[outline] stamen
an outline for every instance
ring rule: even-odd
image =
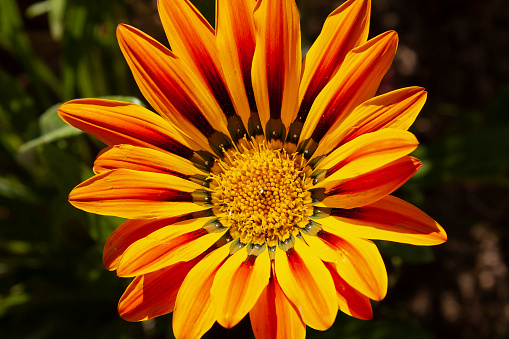
[[[302,170],[305,159],[300,156],[290,155],[283,149],[273,149],[263,140],[260,144],[253,138],[250,142],[246,142],[247,146],[240,144],[237,150],[232,149],[224,153],[223,159],[217,162],[219,169],[209,176],[212,192],[211,196],[216,212],[219,205],[219,213],[215,212],[224,226],[230,228],[229,233],[235,240],[231,250],[238,250],[238,246],[244,246],[249,244],[248,249],[257,253],[266,246],[273,247],[285,242],[284,248],[289,248],[293,246],[293,239],[308,222],[308,216],[312,215],[312,208],[306,205],[313,202],[307,189],[312,181]]]

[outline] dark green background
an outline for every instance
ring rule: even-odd
[[[116,305],[128,282],[103,268],[101,260],[102,247],[107,237],[122,220],[91,215],[73,208],[67,201],[67,195],[74,186],[92,175],[91,163],[103,144],[64,125],[55,116],[57,104],[73,98],[119,95],[122,100],[143,100],[120,53],[114,31],[117,23],[127,23],[139,28],[166,44],[154,1],[120,0],[111,1],[88,0],[0,0],[0,338],[171,338],[171,315],[140,324],[125,322],[117,316]],[[381,85],[380,92],[413,85],[424,86],[429,92],[428,101],[412,129],[422,143],[415,153],[425,165],[397,194],[423,209],[444,226],[450,238],[446,244],[431,248],[379,242],[389,273],[389,289],[387,299],[374,304],[374,321],[365,322],[339,314],[335,325],[326,332],[308,330],[308,338],[504,338],[509,336],[508,214],[509,204],[509,8],[506,1],[373,0],[370,38],[389,29],[397,30],[400,37],[399,50],[392,67]],[[304,49],[316,38],[326,17],[342,1],[322,0],[302,0],[297,2],[301,11]],[[206,338],[246,338],[252,335],[248,318],[230,331],[215,325]],[[214,19],[214,3],[210,0],[194,1],[210,21]]]

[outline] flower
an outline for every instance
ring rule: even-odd
[[[392,30],[367,41],[370,12],[370,0],[348,0],[326,19],[321,33],[302,62],[299,17],[294,0],[217,0],[217,24],[214,30],[188,0],[158,0],[158,8],[172,51],[127,24],[118,26],[117,35],[123,53],[146,100],[159,114],[131,103],[94,99],[73,100],[62,105],[58,111],[63,120],[99,138],[109,146],[97,158],[94,165],[95,176],[74,188],[68,199],[77,208],[94,213],[128,218],[109,238],[104,248],[104,265],[122,277],[135,277],[119,301],[119,314],[128,321],[140,321],[173,312],[173,327],[176,338],[200,337],[216,322],[230,329],[249,313],[256,338],[304,338],[306,325],[322,331],[333,325],[338,309],[360,319],[372,318],[370,299],[383,300],[387,289],[387,271],[373,240],[385,240],[420,245],[435,245],[446,241],[445,231],[423,211],[391,195],[421,167],[420,161],[408,155],[417,147],[417,140],[408,130],[426,100],[426,91],[412,86],[374,97],[380,82],[392,62],[397,46],[397,35]]]

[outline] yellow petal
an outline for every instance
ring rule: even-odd
[[[172,323],[174,334],[176,338],[199,338],[205,334],[212,326],[216,320],[216,313],[211,300],[210,290],[214,280],[217,271],[229,255],[229,246],[222,246],[209,254],[203,259],[189,272],[180,289],[176,300]]]
[[[352,49],[366,42],[368,35],[371,4],[371,0],[348,0],[340,6],[327,17],[320,34],[307,53],[303,65],[303,72],[299,92],[300,106],[299,113],[299,117],[304,121],[311,106],[317,96],[329,81],[337,72],[347,53]]]
[[[182,221],[160,229],[135,242],[127,248],[120,260],[119,266],[117,270],[117,275],[123,277],[130,277],[153,272],[181,261],[189,261],[204,252],[218,240],[223,235],[220,233],[214,233],[208,234],[206,230],[202,228],[211,217],[200,218]]]
[[[252,111],[256,111],[256,104],[253,91],[251,77],[251,69],[255,45],[253,14],[254,7],[256,3],[255,1],[236,0],[218,0],[216,3],[216,16],[217,20],[216,27],[216,41],[219,57],[224,75],[234,103],[236,112],[242,119],[245,126],[248,126],[248,121]]]
[[[318,143],[328,131],[341,123],[344,119],[355,107],[374,95],[382,79],[392,62],[396,51],[398,38],[394,31],[389,31],[374,38],[349,52],[341,66],[336,74],[317,97],[312,106],[303,127],[300,139],[302,141],[311,138]]]
[[[321,224],[326,226],[338,232],[342,232],[355,237],[370,239],[391,241],[416,245],[435,245],[443,243],[447,240],[447,236],[443,228],[433,219],[416,207],[400,199],[393,196],[387,196],[372,204],[358,208],[348,209],[339,209],[333,208],[330,212],[330,216],[316,220]]]
[[[305,325],[300,317],[297,309],[292,304],[283,292],[274,273],[270,278],[268,285],[265,288],[252,309],[249,314],[254,334],[257,339],[284,339],[288,338],[305,339],[306,330]]]
[[[291,122],[295,119],[297,112],[299,82],[301,73],[301,51],[300,20],[298,10],[294,0],[280,0],[276,1],[266,0],[261,0],[257,2],[254,14],[254,19],[256,35],[256,46],[253,60],[252,73],[253,88],[263,129],[270,119],[281,119],[287,129]]]
[[[230,328],[236,325],[249,312],[268,283],[270,275],[270,260],[267,252],[263,252],[257,256],[252,255],[248,256],[246,250],[242,249],[231,256],[221,267],[218,271],[211,289],[212,301],[216,311],[217,322],[226,328]]]
[[[418,142],[414,135],[410,132],[396,129],[385,129],[362,135],[341,146],[325,158],[315,170],[326,170],[325,180],[314,187],[320,187],[330,181],[352,178],[364,174],[377,168],[379,168],[412,152],[417,148]]]
[[[355,108],[345,119],[341,124],[335,126],[323,139],[320,143],[314,155],[317,156],[328,153],[341,145],[350,141],[363,134],[369,133],[384,128],[389,128],[407,130],[415,120],[426,100],[427,93],[421,87],[409,87],[400,89],[378,96],[366,101]]]
[[[74,188],[69,195],[69,200],[72,205],[88,212],[105,215],[110,215],[132,219],[164,218],[207,209],[208,207],[193,203],[192,192],[203,187],[193,182],[170,175],[165,174],[136,171],[125,169],[118,169],[99,174],[87,180]]]
[[[361,293],[374,300],[380,300],[384,298],[387,292],[388,280],[386,269],[380,254],[375,244],[368,240],[361,239],[338,234],[332,229],[323,224],[323,230],[317,234],[319,238],[334,249],[338,255],[338,260],[335,262],[337,270],[345,281]]]
[[[330,327],[333,323],[336,316],[338,307],[334,283],[328,271],[325,267],[323,263],[313,251],[305,244],[300,240],[295,243],[294,248],[290,249],[286,252],[278,248],[276,251],[275,264],[275,273],[283,291],[300,313],[304,322],[309,326],[315,329],[324,330]]]

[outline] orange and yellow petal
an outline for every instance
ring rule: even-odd
[[[192,157],[194,152],[188,140],[169,122],[141,106],[125,102],[100,99],[78,99],[67,102],[59,107],[58,113],[62,119],[71,125],[93,135],[108,145],[127,144],[150,148],[166,150],[188,159]]]
[[[206,84],[199,80],[185,63],[164,46],[139,30],[126,25],[118,25],[117,34],[120,46],[137,83],[144,96],[158,112],[179,127],[205,150],[211,150],[208,146],[210,137],[217,131],[228,134],[226,118],[223,114],[216,114],[221,109]]]
[[[264,252],[257,256],[252,255],[248,255],[247,251],[240,249],[228,258],[218,271],[211,289],[212,301],[216,311],[216,317],[219,324],[226,328],[230,328],[236,325],[249,312],[268,283],[270,275],[270,259],[268,254]]]
[[[336,232],[335,230],[322,224],[323,230],[318,233],[318,237],[329,246],[337,253],[337,259],[334,263],[338,272],[345,281],[359,292],[373,300],[380,300],[384,298],[387,292],[388,280],[386,269],[380,254],[375,244],[368,240],[347,236],[343,233]],[[328,270],[327,273],[330,277]]]
[[[257,111],[254,96],[251,78],[251,69],[255,46],[255,37],[253,15],[255,1],[235,0],[216,0],[216,39],[217,49],[225,79],[227,84],[237,113],[242,119],[245,126],[248,126],[250,116],[252,111]]]
[[[311,108],[303,127],[300,138],[301,142],[310,138],[316,142],[320,141],[328,131],[341,123],[344,119],[355,107],[373,96],[378,88],[379,84],[392,62],[396,51],[398,40],[397,34],[393,31],[389,31],[374,38],[350,51],[336,74],[318,95]]]
[[[132,219],[166,218],[207,209],[208,207],[202,204],[193,203],[193,192],[200,191],[204,187],[193,182],[171,175],[130,170],[126,169],[118,169],[99,174],[87,180],[73,189],[69,196],[70,203],[74,206],[88,212],[104,215],[109,215]]]
[[[208,221],[215,220],[208,217],[182,221],[155,231],[143,238],[130,245],[124,252],[121,258],[117,271],[117,275],[123,277],[131,277],[152,272],[174,264],[181,261],[188,261],[193,259],[212,246],[222,235],[221,233],[209,233],[203,228]]]
[[[418,141],[412,133],[403,130],[393,129],[384,129],[378,131],[362,135],[339,147],[320,162],[316,170],[320,172],[324,171],[323,176],[325,180],[323,183],[344,179],[357,177],[388,164],[414,151],[418,145]],[[318,183],[315,187],[321,187],[322,183]]]
[[[370,99],[359,105],[349,114],[341,124],[330,130],[320,143],[315,153],[315,156],[325,154],[363,134],[370,133],[385,128],[389,128],[407,130],[415,120],[426,100],[427,94],[423,88],[419,87],[409,87],[407,88],[399,89]]]
[[[351,316],[361,319],[367,320],[372,319],[373,315],[370,299],[366,296],[359,292],[346,282],[341,276],[336,267],[333,263],[326,262],[325,265],[334,281],[336,289],[338,301],[338,309]]]
[[[327,217],[317,220],[319,223],[337,232],[341,232],[355,237],[391,241],[416,245],[423,245],[427,246],[441,244],[447,240],[447,236],[443,228],[434,220],[425,213],[416,207],[394,196],[387,196],[370,205],[349,209],[333,208],[327,212]]]
[[[366,42],[368,35],[371,4],[371,0],[349,0],[344,3],[329,15],[324,24],[321,32],[307,53],[303,64],[303,68],[299,92],[299,119],[303,121],[317,96],[325,86],[336,73],[344,60],[347,53],[354,48]]]
[[[216,119],[220,119],[229,118],[237,115],[226,84],[222,69],[216,42],[215,32],[207,21],[189,0],[158,0],[158,6],[159,12],[164,29],[173,52],[193,71],[208,88],[214,97],[221,110],[216,112]]]
[[[96,159],[94,163],[94,173],[101,173],[111,170],[124,168],[139,171],[152,172],[173,175],[185,179],[194,176],[201,177],[206,178],[207,173],[197,168],[195,164],[189,160],[178,156],[174,154],[153,149],[145,148],[124,144],[111,147],[102,152]]]
[[[338,307],[337,300],[330,296],[335,296],[336,294],[334,283],[322,260],[305,244],[298,239],[293,247],[287,251],[276,249],[275,260],[275,273],[284,293],[299,312],[304,322],[309,326],[315,329],[324,330],[330,327],[334,322],[337,312]]]
[[[256,44],[252,67],[252,78],[255,97],[262,126],[265,130],[267,122],[271,119],[275,122],[281,121],[287,129],[296,116],[298,100],[298,90],[301,71],[301,49],[300,20],[298,10],[294,0],[283,0],[277,1],[261,0],[256,3],[254,18],[256,37]],[[268,138],[272,138],[272,132],[282,133],[278,130],[265,132]]]
[[[249,313],[252,327],[254,334],[257,339],[281,339],[290,338],[301,339],[305,338],[306,332],[306,326],[300,316],[298,311],[286,296],[282,290],[275,274],[272,274],[268,284],[263,291],[258,300]]]
[[[318,200],[315,206],[343,208],[353,208],[368,205],[377,201],[393,192],[406,182],[421,166],[421,162],[413,157],[406,156],[381,167],[353,178],[330,181],[326,180],[321,183],[321,187],[313,190],[312,197]]]
[[[180,221],[187,220],[193,218],[193,214],[189,213],[177,217],[161,219],[148,219],[131,219],[124,222],[109,236],[104,247],[103,254],[103,262],[105,267],[109,270],[116,270],[124,251],[133,243],[164,227],[171,225]]]
[[[229,255],[229,246],[223,246],[210,253],[197,264],[187,275],[180,289],[176,299],[175,308],[172,321],[174,334],[176,338],[198,338],[204,335],[212,326],[216,320],[216,311],[211,299],[211,295],[210,291],[217,272]]]
[[[118,308],[119,313],[122,318],[129,321],[139,321],[146,320],[172,312],[173,312],[177,295],[181,285],[188,273],[196,264],[199,260],[194,260],[189,262],[181,262],[152,273],[138,276],[129,285],[119,301]]]

